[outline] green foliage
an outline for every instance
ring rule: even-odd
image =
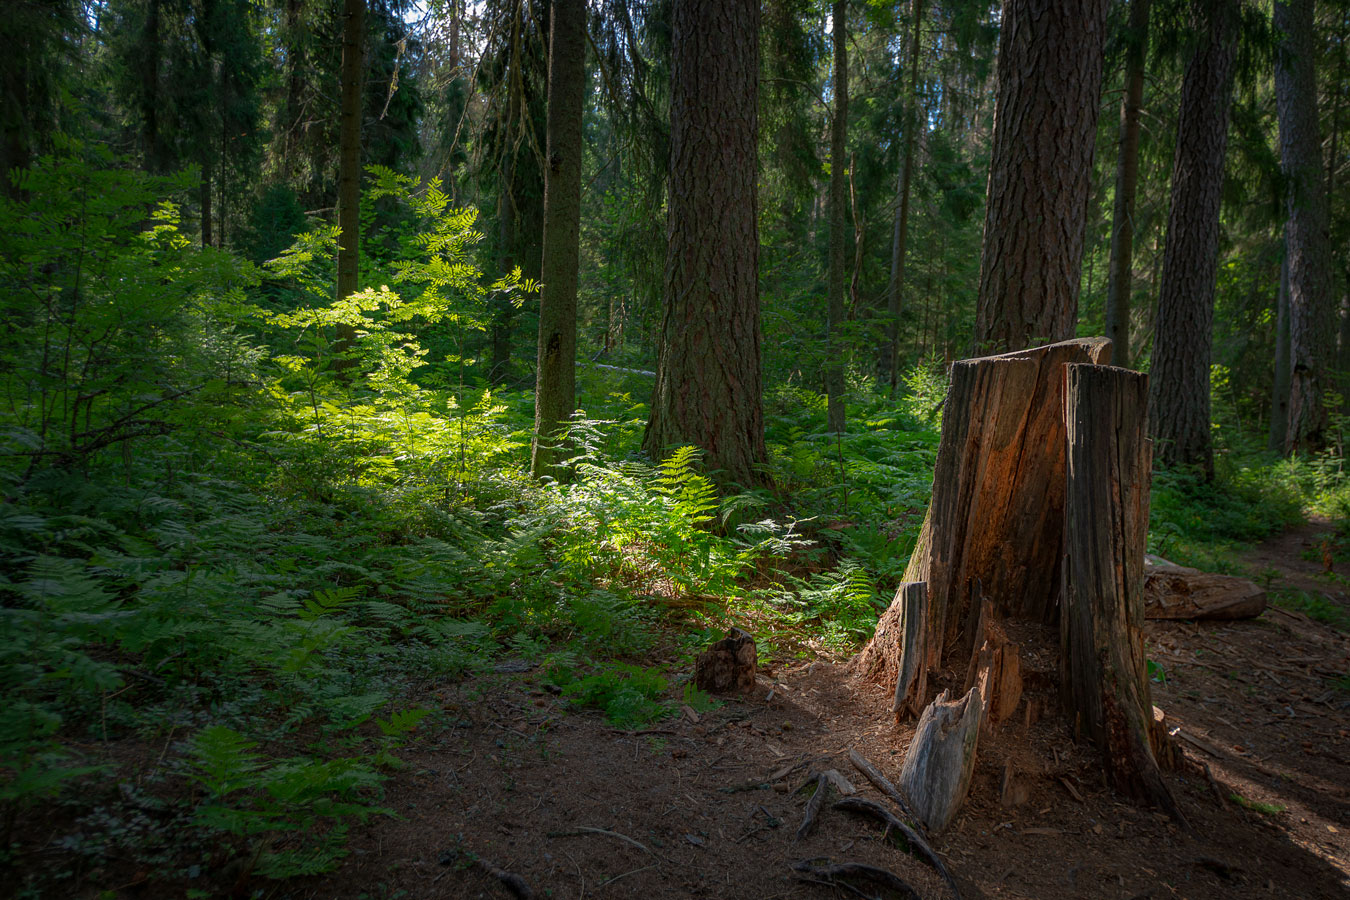
[[[614,663],[590,674],[579,675],[567,668],[553,668],[549,674],[550,681],[562,688],[562,696],[574,706],[601,710],[611,723],[624,728],[631,728],[649,724],[670,714],[673,709],[661,700],[668,688],[666,680],[654,671],[623,663]]]
[[[1166,471],[1156,472],[1153,480],[1149,551],[1176,563],[1214,570],[1228,569],[1227,553],[1235,544],[1256,541],[1300,521],[1302,513],[1299,495],[1271,469],[1254,466],[1236,471],[1222,469],[1214,482],[1207,483],[1192,474]]]

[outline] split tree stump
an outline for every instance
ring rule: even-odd
[[[1167,737],[1155,729],[1143,642],[1143,562],[1149,516],[1152,449],[1148,434],[1148,376],[1112,366],[1068,365],[1065,408],[1067,441],[1066,544],[1063,560],[1065,592],[1061,623],[1061,691],[1076,733],[1085,733],[1102,752],[1109,777],[1118,791],[1149,801],[1180,819],[1176,804],[1160,774],[1153,749]]]
[[[926,586],[922,603],[910,596],[914,584],[904,585],[860,658],[862,672],[895,684],[894,712],[901,717],[923,705],[927,668],[965,674],[965,696],[953,705],[942,695],[924,710],[904,763],[900,783],[932,831],[943,829],[964,800],[980,732],[1013,715],[1022,694],[1022,655],[1010,632],[1049,650],[1056,640],[1041,637],[1047,626],[1059,626],[1062,692],[1072,720],[1102,749],[1114,782],[1123,790],[1157,804],[1178,820],[1181,816],[1162,779],[1153,749],[1166,738],[1154,723],[1142,643],[1142,558],[1148,515],[1151,455],[1146,426],[1147,376],[1109,367],[1110,341],[1100,338],[1068,341],[1031,350],[955,363],[947,396],[931,504],[905,579]],[[910,674],[908,659],[916,651],[922,659]],[[948,674],[946,684],[963,684]]]

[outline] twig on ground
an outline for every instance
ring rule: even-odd
[[[955,897],[960,898],[960,891],[954,878],[939,856],[919,833],[908,824],[876,802],[858,797],[846,797],[833,804],[833,808],[874,817],[889,827],[899,831],[914,849],[942,875],[951,889]]]
[[[828,780],[823,773],[819,773],[814,776],[815,784],[815,791],[807,802],[803,821],[796,833],[796,840],[802,840],[813,832],[818,822],[818,816],[828,790]]]
[[[904,796],[896,786],[891,782],[868,760],[855,749],[851,749],[849,755],[851,762],[875,787],[895,803],[908,818],[916,824],[916,830],[922,830],[922,826]]]
[[[809,880],[847,889],[861,896],[870,896],[842,879],[853,878],[871,881],[914,900],[922,900],[921,895],[910,885],[898,876],[888,870],[861,863],[843,863],[818,866],[804,860],[792,864],[793,870],[805,876]]]

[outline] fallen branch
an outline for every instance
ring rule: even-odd
[[[911,847],[943,876],[956,898],[960,899],[960,891],[953,876],[937,854],[920,834],[913,828],[881,805],[873,801],[857,797],[846,797],[834,803],[833,808],[873,817],[900,833],[909,843]]]
[[[474,864],[486,873],[497,879],[507,891],[520,900],[533,900],[535,895],[525,880],[519,875],[502,869],[479,857],[474,857]]]
[[[623,841],[659,859],[660,857],[644,844],[632,838],[617,832],[591,826],[578,826],[577,828],[567,831],[549,832],[547,837],[554,838],[587,835],[599,835],[609,837]]]
[[[861,863],[843,863],[818,866],[804,860],[792,864],[792,869],[811,880],[847,889],[861,896],[869,896],[842,879],[850,878],[867,880],[883,886],[913,900],[922,900],[921,895],[910,885],[898,876],[888,870]]]
[[[806,807],[803,821],[796,834],[796,840],[802,840],[813,832],[818,822],[818,815],[823,804],[828,788],[829,781],[824,773],[819,773],[814,776],[815,780],[815,790],[808,801]]]
[[[917,830],[923,827],[904,796],[896,786],[891,782],[868,760],[855,749],[851,749],[849,755],[851,762],[878,790],[894,802],[907,817],[917,825]]]

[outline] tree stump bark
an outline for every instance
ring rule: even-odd
[[[996,619],[992,602],[987,598],[982,598],[980,622],[975,631],[978,649],[973,653],[968,668],[965,684],[966,690],[975,689],[980,696],[983,713],[982,729],[987,733],[996,725],[1009,719],[1015,711],[1021,699],[1023,688],[1019,645],[1010,640]]]
[[[919,721],[899,776],[899,788],[910,801],[914,812],[931,834],[939,834],[950,824],[968,793],[973,773],[983,708],[979,693],[973,688],[959,700],[949,703],[945,689],[925,710]]]
[[[907,582],[900,585],[890,606],[879,621],[873,637],[860,653],[858,669],[866,677],[894,687],[892,710],[898,721],[908,716],[919,714],[927,698],[927,672],[925,648],[927,592],[924,582]]]
[[[710,693],[725,693],[734,692],[747,694],[754,692],[757,667],[757,649],[754,639],[746,632],[738,628],[731,630],[727,638],[718,641],[695,659],[694,686]]]
[[[955,363],[945,404],[943,429],[935,471],[933,496],[921,537],[905,576],[907,581],[926,581],[928,586],[928,659],[931,666],[941,665],[949,654],[963,665],[974,650],[979,606],[972,594],[973,583],[979,578],[1000,616],[1054,622],[1063,542],[1064,471],[1063,370],[1067,364],[1109,362],[1110,342],[1103,337],[1066,341],[1039,348]]]
[[[1143,560],[1148,523],[1152,453],[1148,433],[1148,376],[1121,368],[1071,364],[1067,367],[1066,400],[1067,472],[1065,498],[1064,607],[1061,618],[1061,687],[1067,711],[1077,733],[1086,734],[1102,751],[1109,776],[1118,791],[1149,801],[1180,820],[1180,812],[1160,774],[1154,746],[1167,738],[1154,724],[1143,643]]]

